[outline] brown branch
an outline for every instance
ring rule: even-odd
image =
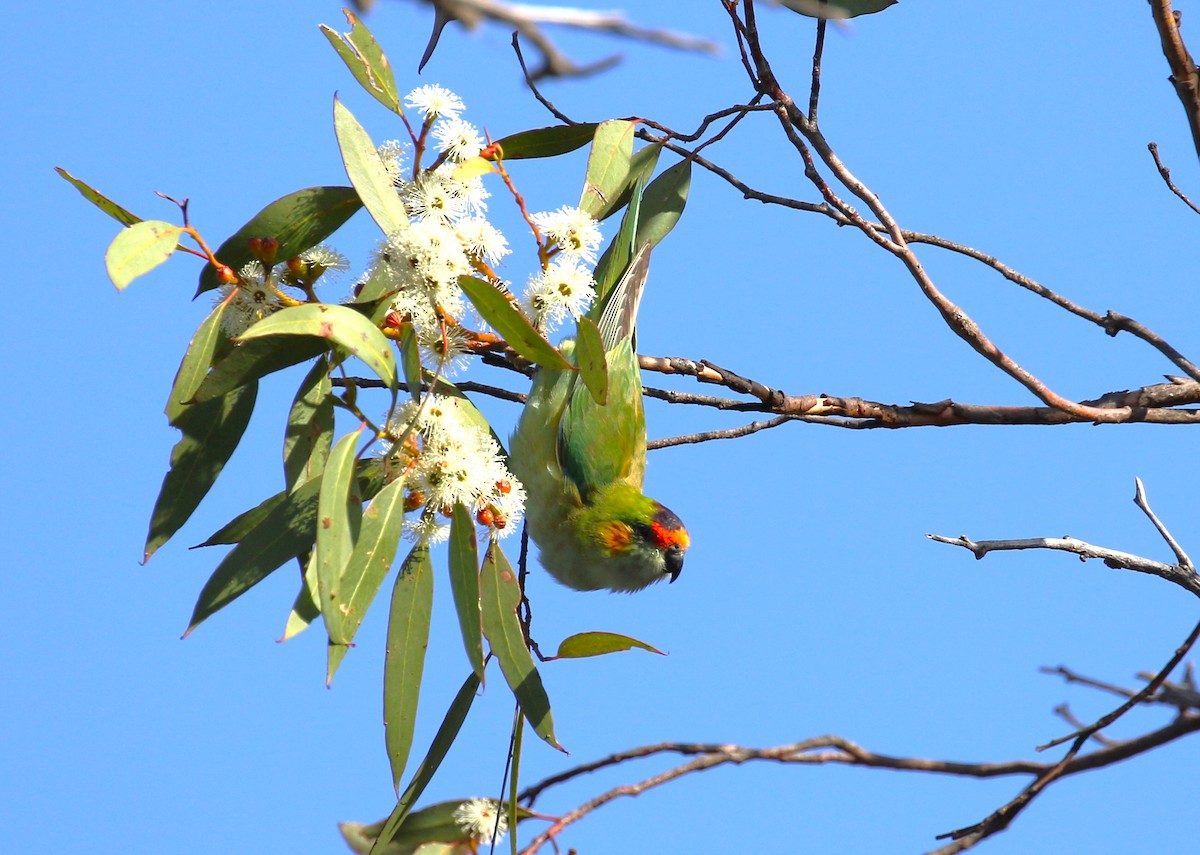
[[[974,542],[964,535],[955,538],[927,533],[928,538],[937,542],[959,546],[972,552],[978,561],[990,552],[1032,549],[1044,549],[1070,552],[1079,555],[1081,560],[1100,559],[1108,568],[1125,569],[1157,576],[1175,584],[1200,597],[1200,578],[1190,558],[1150,508],[1140,478],[1136,478],[1135,503],[1151,521],[1160,535],[1176,555],[1177,563],[1168,564],[1117,550],[1096,546],[1072,537],[1015,539]]]
[[[1186,714],[1157,730],[1055,763],[1022,760],[992,763],[977,763],[897,756],[877,753],[836,735],[822,736],[783,746],[759,749],[727,744],[663,743],[627,750],[562,772],[538,782],[522,791],[517,800],[529,807],[548,789],[600,769],[611,767],[632,760],[663,754],[690,756],[694,759],[632,784],[615,787],[602,793],[561,817],[522,850],[522,855],[533,855],[563,829],[617,798],[637,795],[689,774],[730,764],[764,761],[786,764],[816,765],[837,764],[883,769],[920,772],[982,779],[1015,775],[1043,776],[1057,768],[1059,778],[1107,766],[1146,752],[1200,729],[1200,715]]]
[[[552,26],[583,30],[679,50],[709,54],[719,53],[721,47],[711,40],[665,29],[640,26],[629,21],[619,12],[600,12],[566,6],[542,6],[491,0],[425,0],[434,10],[433,30],[420,63],[422,69],[434,52],[446,25],[454,20],[470,31],[486,21],[514,30],[535,46],[542,58],[542,63],[532,74],[533,79],[579,77],[591,75],[612,67],[621,61],[621,55],[611,55],[593,63],[579,64],[568,57],[545,31],[545,27]],[[371,4],[368,0],[357,0],[356,4],[362,12]]]
[[[1149,0],[1152,16],[1161,41],[1162,50],[1171,71],[1169,78],[1184,108],[1197,153],[1200,156],[1200,73],[1183,40],[1179,28],[1179,13],[1172,12],[1170,0]]]
[[[980,560],[990,552],[1035,549],[1070,552],[1079,555],[1081,560],[1100,559],[1108,568],[1130,570],[1157,576],[1181,587],[1200,597],[1200,577],[1192,569],[1156,561],[1133,554],[1094,545],[1069,536],[1058,538],[1034,538],[1001,540],[973,541],[964,535],[957,537],[927,534],[928,538],[937,542],[959,546],[972,552]]]
[[[1003,830],[1051,783],[1066,776],[1082,748],[1093,735],[1114,722],[1135,706],[1150,697],[1200,638],[1200,623],[1198,623],[1168,662],[1144,688],[1117,708],[1087,727],[1038,747],[1039,751],[1073,740],[1072,745],[1061,760],[1039,776],[1015,798],[977,824],[940,835],[939,839],[950,838],[956,842],[938,851],[937,855],[963,851],[978,842]],[[1189,715],[1182,715],[1171,724],[1177,724],[1193,717]],[[1090,756],[1113,749],[1101,749]]]
[[[662,448],[686,444],[694,444],[721,439],[739,438],[745,436],[778,426],[794,419],[789,416],[779,416],[763,422],[754,422],[733,428],[721,429],[651,441],[647,443],[648,450],[652,450]]]
[[[1200,207],[1198,207],[1175,185],[1170,176],[1170,171],[1161,160],[1156,142],[1150,142],[1147,147],[1151,154],[1157,169],[1160,175],[1170,191],[1196,213],[1200,215]]]

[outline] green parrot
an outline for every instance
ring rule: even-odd
[[[574,371],[539,368],[510,445],[510,465],[527,490],[526,517],[529,534],[540,548],[540,562],[559,582],[577,590],[637,591],[668,576],[672,582],[680,575],[690,539],[678,515],[642,493],[646,459],[646,434],[641,381],[634,341],[636,315],[648,273],[650,244],[643,244],[607,300],[594,306],[589,313],[600,329],[608,371],[607,405],[599,404]],[[560,348],[568,360],[574,362],[574,339],[566,339]]]

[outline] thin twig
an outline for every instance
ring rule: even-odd
[[[1188,555],[1149,506],[1147,500],[1143,483],[1139,477],[1135,477],[1135,503],[1145,514],[1150,520],[1160,535],[1173,551],[1177,559],[1177,565],[1185,570],[1195,573],[1194,564]]]
[[[1148,147],[1160,175],[1170,190],[1175,195],[1197,214],[1200,214],[1200,209],[1175,185],[1170,176],[1170,171],[1161,160],[1156,142],[1149,142]]]
[[[778,416],[763,422],[754,422],[733,428],[721,429],[649,441],[646,447],[650,450],[686,444],[694,444],[721,439],[739,438],[792,421],[796,417],[788,416]]]

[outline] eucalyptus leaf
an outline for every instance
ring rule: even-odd
[[[638,648],[662,655],[666,655],[662,651],[646,643],[631,637],[615,633],[594,631],[575,634],[561,641],[555,659],[591,657]]]
[[[777,0],[780,4],[805,16],[838,20],[876,13],[896,4],[899,0]]]
[[[608,398],[608,374],[602,336],[596,322],[586,317],[581,317],[578,322],[575,343],[575,357],[579,370],[581,379],[598,405],[605,406]]]
[[[390,390],[397,387],[397,372],[395,360],[390,343],[380,330],[360,313],[349,307],[335,304],[311,303],[282,309],[260,320],[240,336],[239,341],[247,341],[258,338],[281,335],[301,336],[320,340],[339,346],[360,359],[375,372]]]
[[[578,207],[598,220],[603,220],[617,209],[618,200],[629,178],[635,123],[627,120],[610,120],[600,124],[595,133],[589,157],[585,182]]]
[[[357,533],[357,514],[352,514],[349,507],[351,503],[350,487],[353,479],[357,447],[363,431],[359,429],[343,437],[334,445],[321,478],[316,536],[317,575],[321,609],[324,616],[331,645],[348,645],[343,629],[344,614],[338,588],[338,581],[353,551]]]
[[[63,178],[70,183],[89,201],[106,214],[126,226],[142,221],[142,219],[111,200],[65,170],[59,167],[55,167],[55,171]]]
[[[402,533],[404,518],[404,483],[399,479],[387,485],[376,495],[363,513],[359,533],[351,554],[336,584],[332,599],[338,604],[336,619],[344,643],[338,645],[337,660],[332,649],[327,679],[332,680],[333,675],[347,646],[351,645],[370,605],[374,600],[384,579],[394,560]]]
[[[528,130],[510,135],[495,142],[501,156],[505,160],[554,157],[579,149],[591,142],[599,125],[595,123],[584,123],[572,125],[561,125]]]
[[[468,676],[453,700],[427,752],[388,818],[384,821],[369,855],[380,855],[387,852],[387,847],[396,832],[410,813],[412,807],[423,793],[458,735],[480,687],[479,679],[473,671]]]
[[[106,271],[118,290],[123,290],[135,279],[149,272],[169,259],[177,247],[185,228],[164,221],[144,220],[135,223],[123,229],[110,244],[105,256]]]
[[[283,457],[285,481],[289,489],[322,473],[331,449],[334,420],[330,368],[327,359],[318,358],[302,382],[295,396],[288,418],[283,446]]]
[[[468,276],[460,276],[458,281],[463,290],[484,320],[488,323],[522,356],[535,363],[559,370],[572,370],[573,366],[537,331],[507,297],[488,282]]]
[[[433,569],[427,543],[418,543],[411,550],[398,573],[393,588],[387,636],[384,677],[384,708],[385,740],[392,773],[393,785],[397,789],[407,763],[412,744],[430,624],[433,590]]]
[[[350,111],[335,97],[334,106],[334,127],[347,175],[363,204],[386,236],[408,225],[407,214],[392,177],[387,171],[370,137]]]
[[[483,612],[483,628],[495,656],[499,659],[502,672],[522,711],[538,735],[553,748],[566,752],[555,737],[549,699],[527,646],[516,611],[521,599],[521,591],[515,572],[497,543],[493,541],[486,552],[481,573],[481,600]]]
[[[340,34],[326,25],[320,25],[320,29],[356,79],[364,89],[386,107],[396,113],[402,112],[397,85],[389,62],[371,33],[356,15],[347,9],[342,9],[352,29],[347,33]]]
[[[256,527],[242,537],[220,563],[200,593],[185,635],[189,634],[203,621],[232,602],[288,561],[310,550],[314,546],[320,479],[315,479],[305,483],[272,508]]]
[[[452,590],[464,645],[470,665],[480,681],[484,682],[484,668],[479,574],[480,570],[475,524],[468,509],[461,502],[455,504],[452,515],[449,543],[449,569]]]
[[[186,408],[176,420],[176,426],[184,433],[172,450],[169,470],[164,478],[151,518],[143,559],[147,560],[186,522],[213,485],[239,443],[253,411],[257,393],[257,383],[241,387],[221,398]]]
[[[282,262],[320,243],[342,226],[363,205],[352,187],[322,186],[299,190],[278,199],[262,209],[217,249],[216,256],[220,263],[237,271],[254,259],[249,246],[250,239],[270,237],[279,241],[277,260]],[[219,287],[216,269],[211,263],[205,265],[200,274],[197,295]]]

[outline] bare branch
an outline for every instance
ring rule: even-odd
[[[1115,569],[1125,569],[1157,576],[1182,587],[1200,597],[1200,579],[1194,571],[1179,565],[1167,564],[1117,550],[1097,546],[1072,537],[974,541],[963,535],[956,537],[928,534],[928,538],[937,542],[959,546],[972,552],[977,559],[981,559],[990,552],[1032,549],[1044,549],[1070,552],[1079,555],[1082,560],[1099,559],[1108,567]]]
[[[1170,176],[1170,171],[1161,160],[1158,150],[1157,142],[1149,142],[1148,147],[1160,175],[1170,190],[1175,195],[1197,214],[1200,214],[1200,209],[1175,185]]]
[[[686,444],[695,444],[720,439],[738,438],[778,426],[795,418],[790,416],[779,416],[763,422],[752,422],[746,425],[732,428],[715,430],[681,436],[672,437],[648,442],[646,447],[650,450]]]
[[[1179,28],[1179,14],[1172,11],[1170,0],[1149,0],[1152,15],[1159,34],[1163,53],[1171,70],[1170,79],[1184,108],[1197,152],[1200,156],[1200,73],[1184,43]]]
[[[517,799],[529,807],[545,792],[555,786],[598,770],[634,760],[665,754],[692,756],[689,761],[635,783],[616,787],[602,793],[561,817],[522,850],[522,855],[533,855],[565,828],[602,806],[620,797],[637,795],[686,775],[730,764],[765,761],[783,764],[820,765],[835,764],[949,775],[981,779],[1017,775],[1032,775],[1040,779],[1056,769],[1059,778],[1110,765],[1153,749],[1200,729],[1200,715],[1186,713],[1164,727],[1129,740],[1120,741],[1056,763],[1023,760],[992,763],[973,763],[888,755],[870,751],[851,741],[835,735],[821,736],[773,748],[751,748],[728,744],[663,743],[628,750],[561,772],[522,790]]]
[[[424,66],[435,50],[443,29],[449,22],[456,21],[469,31],[484,22],[495,23],[517,32],[535,46],[542,58],[541,65],[531,73],[532,79],[578,77],[587,76],[608,69],[620,62],[621,55],[613,55],[592,63],[577,63],[564,53],[544,30],[548,26],[571,28],[684,51],[714,54],[720,52],[720,45],[708,39],[665,29],[637,25],[617,11],[594,11],[566,6],[546,6],[505,2],[501,0],[423,0],[434,8],[433,30],[420,65]],[[365,5],[359,0],[360,10]]]
[[[1190,558],[1149,506],[1146,497],[1143,483],[1138,476],[1135,480],[1135,503],[1146,515],[1175,554],[1178,566],[1195,574],[1195,568]]]

